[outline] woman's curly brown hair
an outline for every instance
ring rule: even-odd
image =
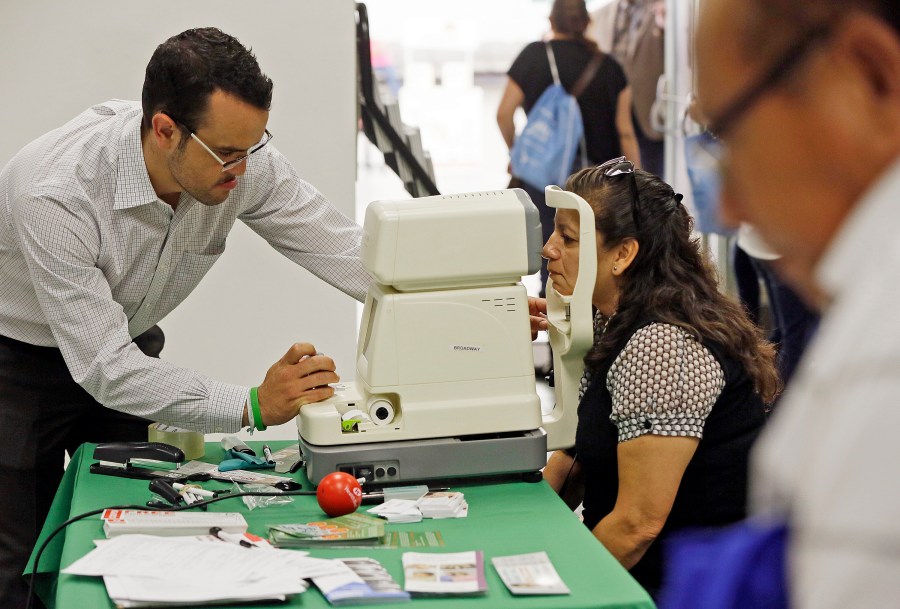
[[[652,174],[639,170],[631,174],[604,176],[604,169],[593,167],[581,170],[568,179],[566,189],[579,195],[591,205],[595,214],[595,226],[608,250],[631,238],[640,244],[636,257],[622,275],[617,311],[606,331],[584,359],[588,367],[596,369],[639,320],[650,319],[684,328],[700,341],[708,341],[718,346],[742,365],[754,383],[755,390],[765,402],[771,403],[780,390],[781,385],[775,365],[775,350],[739,304],[719,291],[716,270],[701,248],[700,240],[692,235],[693,220],[670,186]],[[634,203],[630,181],[634,176],[640,199]],[[638,217],[639,229],[635,226],[634,215]]]

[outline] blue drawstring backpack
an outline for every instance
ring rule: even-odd
[[[516,137],[511,152],[511,175],[540,190],[551,184],[563,185],[574,167],[579,146],[582,151],[582,161],[586,161],[583,121],[577,97],[594,76],[602,57],[598,53],[588,66],[573,88],[573,94],[568,93],[561,84],[551,44],[547,41],[545,45],[554,83],[543,92],[529,113],[527,123],[521,134]]]

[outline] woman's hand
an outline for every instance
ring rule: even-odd
[[[573,511],[582,502],[584,492],[583,477],[580,464],[570,455],[561,449],[552,453],[543,471],[543,478]]]
[[[532,340],[536,339],[539,331],[544,331],[548,329],[548,323],[546,317],[547,306],[546,299],[542,298],[529,297],[528,301]]]

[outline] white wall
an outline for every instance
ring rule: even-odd
[[[216,26],[233,35],[255,51],[262,69],[276,82],[269,126],[276,146],[345,214],[354,217],[356,143],[354,2],[350,0],[281,1],[277,0],[157,0],[151,3],[107,0],[0,2],[0,64],[2,71],[0,106],[0,165],[4,165],[21,146],[94,104],[110,98],[140,99],[144,70],[155,47],[170,36],[191,27]],[[356,302],[322,282],[277,253],[240,223],[230,235],[226,252],[190,298],[160,324],[169,337],[162,357],[227,382],[258,386],[269,366],[295,341],[309,341],[334,358],[344,379],[352,380],[355,370]],[[296,427],[290,424],[266,432],[263,437],[296,438]]]

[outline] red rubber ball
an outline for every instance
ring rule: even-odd
[[[325,476],[318,486],[316,494],[318,503],[322,510],[330,517],[336,517],[352,513],[362,504],[362,490],[358,481],[350,474],[343,472],[334,472]]]

